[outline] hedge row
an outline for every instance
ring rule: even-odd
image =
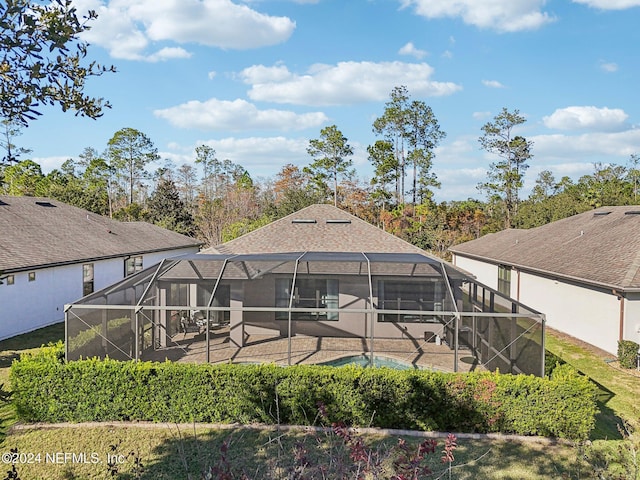
[[[618,343],[618,358],[620,365],[624,368],[636,368],[640,345],[635,342],[627,340],[620,340]]]
[[[484,433],[495,432],[585,439],[593,427],[596,411],[594,386],[567,366],[557,367],[551,380],[521,375],[514,376],[491,373],[449,374],[425,371],[403,371],[349,367],[298,366],[285,368],[272,365],[223,365],[135,362],[90,359],[65,363],[58,360],[59,354],[53,349],[35,357],[27,355],[12,365],[11,378],[19,416],[26,421],[62,422],[133,420],[163,422],[191,422],[321,424],[317,405],[324,404],[330,421],[341,421],[356,426]]]

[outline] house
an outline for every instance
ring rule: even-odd
[[[548,326],[566,333],[615,355],[618,340],[631,340],[640,343],[640,207],[617,206],[599,208],[529,230],[510,229],[452,247],[453,263],[476,276],[479,281],[536,309],[545,312]]]
[[[170,256],[198,252],[201,242],[144,222],[120,222],[47,198],[0,196],[0,340],[58,322],[63,321],[65,304],[112,284]]]
[[[199,352],[206,352],[206,361],[213,361],[210,356],[212,341],[217,340],[217,351],[229,352],[230,358],[214,361],[232,361],[238,358],[241,350],[251,346],[267,351],[270,341],[288,340],[288,350],[278,360],[292,362],[292,339],[309,338],[318,349],[332,343],[327,339],[350,339],[371,356],[381,342],[407,341],[410,347],[409,353],[431,349],[433,354],[453,359],[448,369],[456,372],[462,357],[472,365],[482,365],[505,372],[542,374],[544,353],[544,323],[542,315],[478,283],[466,273],[404,241],[332,205],[312,205],[238,238],[195,254],[172,258],[68,306],[67,331],[67,356],[69,360],[90,356],[144,359],[174,348],[186,350],[187,345],[200,340]],[[194,327],[196,338],[184,338]]]

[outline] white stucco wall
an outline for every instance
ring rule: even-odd
[[[521,271],[514,268],[511,274],[511,297],[532,308],[545,314],[547,325],[600,348],[616,356],[619,336],[620,307],[618,298],[614,294],[583,286],[579,286],[557,279],[552,279]],[[475,275],[478,281],[497,290],[498,270],[497,265],[455,255],[455,264]],[[634,339],[630,334],[636,325],[640,326],[640,295],[638,301],[626,302],[625,310],[626,327],[625,338]],[[635,322],[629,320],[633,316],[637,318]]]
[[[617,344],[619,337],[620,306],[618,298],[611,293],[606,293],[596,290],[522,272],[520,280],[520,301],[546,314],[547,325],[607,351],[613,355],[617,355]]]
[[[640,293],[630,293],[625,300],[625,316],[624,339],[634,341],[640,344]]]
[[[460,256],[454,254],[452,263],[462,269],[474,275],[479,283],[481,283],[497,291],[498,273],[498,266],[496,265]],[[512,287],[515,275],[512,272]]]
[[[14,273],[14,285],[7,285],[5,280],[0,287],[0,339],[4,339],[62,321],[64,320],[64,305],[81,299],[83,291],[83,263],[94,263],[94,291],[104,288],[124,278],[124,256],[119,258],[32,270],[36,275],[35,281],[28,282],[28,271]],[[198,252],[196,247],[143,255],[143,267],[146,268],[157,263],[165,257]]]

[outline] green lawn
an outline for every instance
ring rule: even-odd
[[[212,430],[185,428],[178,430],[176,426],[166,425],[151,429],[132,426],[81,426],[50,429],[34,428],[8,430],[2,440],[2,454],[16,447],[21,454],[40,454],[40,461],[19,466],[18,473],[24,479],[136,478],[136,457],[145,467],[139,478],[158,479],[198,479],[203,469],[212,466],[225,467],[225,459],[237,479],[242,470],[250,479],[271,478],[286,478],[298,465],[295,457],[307,459],[306,478],[322,478],[322,468],[329,468],[325,478],[355,478],[341,469],[348,461],[343,442],[334,435],[325,433],[280,433],[275,427],[270,431],[248,429]],[[620,464],[621,453],[634,444],[610,439],[619,437],[616,426],[620,419],[634,420],[638,417],[634,402],[640,394],[640,379],[613,368],[603,360],[565,339],[547,335],[547,348],[593,379],[603,391],[600,415],[592,446],[585,449],[563,443],[539,443],[493,440],[459,439],[451,478],[466,479],[537,479],[640,478],[636,473],[629,470],[631,463],[628,458]],[[0,342],[0,383],[8,384],[10,363],[23,351],[37,348],[41,344],[62,339],[64,330],[62,325],[56,325],[36,332]],[[368,452],[379,452],[380,458],[387,458],[399,438],[370,436],[364,437]],[[440,460],[445,440],[439,439],[435,454],[430,456],[432,469],[442,473],[444,466]],[[0,408],[1,417],[5,426],[16,424],[15,412],[10,404]],[[124,455],[117,471],[109,470],[107,454]],[[60,453],[84,454],[88,462],[65,461]],[[221,452],[222,442],[231,442],[227,453]],[[406,438],[408,445],[416,445],[421,439]],[[599,468],[607,473],[598,478]]]
[[[597,384],[600,389],[600,406],[601,413],[598,418],[596,428],[591,437],[595,439],[612,438],[619,438],[617,427],[623,419],[637,427],[640,417],[640,413],[638,401],[640,397],[640,377],[633,375],[633,371],[615,368],[607,360],[613,356],[606,357],[593,354],[582,346],[567,339],[551,334],[546,335],[546,349],[573,366]]]

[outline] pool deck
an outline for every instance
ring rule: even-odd
[[[247,335],[244,347],[238,347],[230,342],[228,327],[210,333],[210,363],[273,363],[279,365],[288,365],[288,339],[265,335]],[[375,339],[374,356],[385,357],[401,362],[414,365],[419,368],[450,372],[454,371],[454,351],[447,346],[409,339]],[[348,356],[370,355],[369,340],[360,338],[345,338],[294,336],[291,340],[291,364],[314,364],[327,362]],[[206,363],[206,342],[204,333],[178,333],[172,340],[177,344],[160,350],[145,352],[143,360],[162,361],[166,359],[178,362],[197,363]],[[464,372],[483,369],[472,357],[468,350],[461,349],[459,353],[458,372]]]

